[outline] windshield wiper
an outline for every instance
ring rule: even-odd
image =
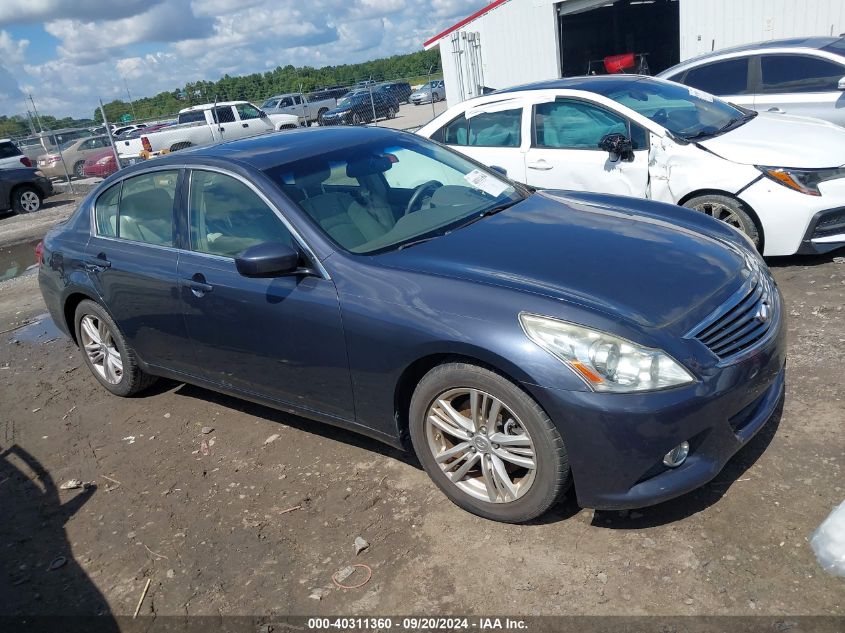
[[[449,232],[466,227],[484,218],[489,217],[507,209],[516,204],[519,200],[511,201],[492,207],[472,216],[469,220],[452,228]]]
[[[414,240],[409,241],[401,244],[396,248],[397,252],[413,246],[430,241],[438,237],[441,237],[448,234],[448,232],[441,232],[443,233],[438,233]]]
[[[757,111],[752,111],[740,117],[733,119],[718,129],[714,131],[701,131],[693,135],[683,137],[688,141],[699,140],[708,137],[714,137],[725,133],[742,125],[757,116]]]
[[[474,215],[467,221],[452,227],[445,231],[439,232],[417,239],[406,242],[399,245],[395,250],[402,250],[418,244],[424,243],[436,238],[445,236],[450,234],[456,230],[466,227],[482,219],[496,214],[509,208],[521,200],[515,200],[492,207]]]

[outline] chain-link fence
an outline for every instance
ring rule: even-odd
[[[36,167],[52,178],[65,181],[72,192],[74,180],[90,177],[105,177],[127,165],[186,147],[236,139],[275,130],[309,126],[376,125],[413,132],[446,109],[445,85],[437,72],[378,81],[370,77],[345,85],[317,85],[307,92],[301,90],[244,94],[244,90],[217,86],[212,96],[208,89],[180,92],[175,102],[162,112],[146,115],[149,99],[139,99],[138,119],[126,113],[115,115],[115,104],[98,105],[99,121],[93,126],[42,131],[12,139]]]

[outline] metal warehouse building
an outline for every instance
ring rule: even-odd
[[[815,35],[837,35],[845,31],[845,0],[496,0],[479,11],[423,43],[426,49],[439,46],[448,102],[453,104],[483,93],[484,88],[502,88],[532,81],[605,71],[605,63],[610,56],[621,56],[618,61],[625,64],[633,58],[638,65],[644,60],[653,75],[681,61],[712,50],[764,40]]]

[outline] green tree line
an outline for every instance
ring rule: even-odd
[[[26,116],[24,115],[14,115],[12,116],[0,115],[0,138],[18,137],[30,134],[32,130]],[[49,115],[44,115],[39,117],[44,130],[55,130],[64,128],[79,127],[85,127],[94,125],[94,121],[90,119],[76,119],[69,117],[59,118]],[[38,131],[38,123],[33,119],[34,130]]]
[[[193,81],[173,90],[134,100],[132,104],[124,100],[114,100],[104,105],[109,122],[118,122],[123,115],[133,113],[138,120],[151,119],[173,115],[182,108],[216,100],[247,100],[259,103],[273,94],[298,91],[309,92],[321,87],[340,85],[347,86],[365,79],[381,80],[404,79],[424,80],[430,70],[440,77],[440,55],[436,49],[388,57],[355,64],[346,64],[319,68],[309,67],[280,66],[270,71],[239,76],[225,75],[217,81]],[[59,118],[51,115],[40,115],[42,128],[52,130],[70,127],[87,127],[103,121],[99,109],[95,107],[92,119]],[[26,115],[0,115],[0,138],[24,136],[32,132]],[[33,121],[37,131],[38,124]]]
[[[266,72],[232,77],[227,74],[217,81],[193,81],[171,91],[135,100],[131,105],[126,100],[114,100],[104,105],[109,122],[116,122],[124,115],[134,113],[135,118],[142,120],[172,115],[185,107],[214,101],[247,100],[259,103],[273,94],[297,91],[310,92],[321,87],[340,85],[347,86],[364,79],[385,80],[422,77],[428,75],[430,68],[435,73],[440,73],[440,59],[438,50],[429,50],[388,57],[355,64],[347,64],[317,68],[309,67],[281,66]],[[94,109],[94,121],[103,121],[98,109]]]

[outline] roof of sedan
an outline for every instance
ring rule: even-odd
[[[619,84],[635,82],[654,78],[641,75],[621,74],[597,75],[570,77],[559,79],[555,79],[531,83],[494,91],[489,94],[501,94],[522,91],[553,89],[566,89],[591,91],[599,87],[606,89],[609,84]]]
[[[828,49],[832,48],[841,49],[845,43],[845,38],[833,36],[813,36],[763,41],[726,48],[706,53],[684,61],[676,66],[683,66],[690,63],[729,54],[778,48]]]
[[[389,140],[408,133],[374,126],[343,126],[341,127],[320,127],[307,129],[287,130],[213,145],[184,149],[171,156],[176,161],[188,155],[199,158],[231,159],[246,163],[258,169],[265,169],[288,162],[300,160],[333,150],[379,139]]]

